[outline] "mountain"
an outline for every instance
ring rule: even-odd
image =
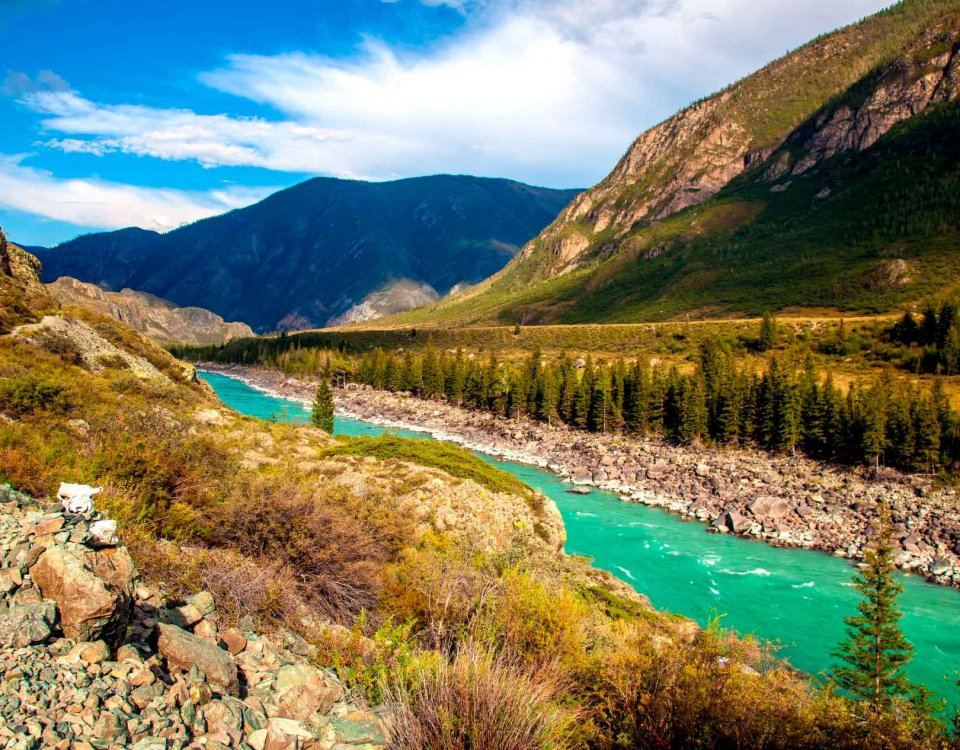
[[[124,289],[119,292],[107,292],[93,284],[82,282],[69,277],[62,277],[46,286],[52,296],[62,303],[92,309],[121,321],[160,344],[178,344],[198,346],[223,344],[234,339],[254,336],[252,329],[244,323],[226,322],[219,315],[198,307],[179,307],[168,301],[147,293]]]
[[[606,179],[574,200],[547,229],[525,247],[504,270],[466,293],[400,319],[457,322],[493,321],[519,323],[622,321],[746,314],[791,308],[821,307],[870,312],[955,289],[960,276],[960,56],[960,4],[955,0],[908,0],[863,21],[817,39],[640,135]]]
[[[295,329],[366,318],[435,300],[459,285],[475,283],[504,267],[522,245],[542,230],[579,191],[537,188],[506,180],[444,175],[378,183],[316,178],[275,194],[257,204],[162,234],[134,228],[83,236],[52,249],[38,251],[46,282],[66,275],[112,290],[131,287],[185,306],[200,305],[228,319],[245,321],[258,330]]]

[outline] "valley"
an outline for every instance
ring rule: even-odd
[[[960,12],[960,0],[732,4],[483,0],[237,5],[191,14],[105,2],[0,6],[0,41],[13,59],[2,84],[0,148],[0,716],[0,750],[953,750],[960,747]]]
[[[565,444],[579,462],[592,458],[582,440],[568,433],[550,437],[538,426],[535,436],[523,422],[494,423],[446,408],[365,390],[347,389],[337,393],[337,435],[374,435],[384,432],[410,438],[430,437],[463,445],[541,491],[556,503],[565,520],[567,553],[587,556],[648,598],[659,609],[691,617],[703,625],[716,616],[735,629],[781,643],[781,655],[815,676],[828,671],[833,662],[830,644],[842,638],[842,618],[856,605],[849,584],[853,569],[842,561],[800,550],[770,550],[749,541],[723,535],[704,536],[698,523],[682,523],[679,518],[696,519],[676,496],[677,476],[648,485],[643,499],[626,496],[624,487],[571,475],[559,454]],[[960,613],[960,593],[943,593],[916,576],[903,577],[905,628],[919,655],[910,673],[957,704],[960,696],[943,671],[943,658],[960,659],[960,642],[943,631]],[[280,421],[308,421],[313,388],[273,373],[232,368],[202,372],[226,404],[242,413]],[[715,473],[729,473],[736,458],[699,451],[687,457],[669,453],[670,460],[710,461]],[[669,452],[669,446],[624,446],[620,443],[604,446],[611,453],[625,447],[648,455],[655,448]],[[587,495],[570,493],[571,486],[592,488]],[[836,532],[854,538],[841,525]]]

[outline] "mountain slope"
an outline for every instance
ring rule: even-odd
[[[938,290],[948,278],[942,273],[956,263],[958,213],[953,188],[957,167],[956,99],[960,90],[960,4],[955,0],[909,0],[866,20],[816,40],[718,94],[696,104],[640,136],[606,180],[581,195],[499,274],[458,298],[406,317],[410,319],[523,322],[621,321],[675,316],[750,313],[793,306],[827,306],[868,311]]]
[[[244,323],[226,322],[219,316],[199,307],[180,307],[153,295],[124,288],[119,292],[106,292],[94,285],[68,277],[62,277],[46,286],[52,295],[63,304],[80,306],[95,310],[121,321],[160,344],[209,345],[221,345],[233,339],[254,336],[253,331]]]
[[[403,310],[412,286],[427,284],[430,290],[411,297],[416,304],[432,300],[459,284],[475,283],[502,268],[525,242],[537,234],[579,191],[535,188],[511,181],[460,176],[438,176],[379,183],[317,178],[272,195],[258,204],[190,225],[162,235],[138,229],[88,235],[37,254],[43,263],[45,282],[67,275],[109,289],[131,288],[160,296],[179,305],[205,307],[229,320],[241,320],[260,330],[317,326],[343,315],[348,321],[355,306],[361,318],[371,314],[362,304],[370,295],[380,292],[373,314]]]

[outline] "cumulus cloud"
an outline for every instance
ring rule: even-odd
[[[111,229],[132,226],[163,231],[255,202],[271,192],[276,188],[248,188],[232,187],[206,192],[197,192],[139,187],[94,179],[58,179],[50,173],[23,165],[22,157],[0,157],[0,206],[92,228]]]
[[[172,160],[193,160],[205,166],[253,166],[276,170],[381,179],[434,172],[464,172],[511,177],[548,185],[586,185],[602,177],[637,134],[688,102],[737,78],[812,36],[878,9],[887,0],[807,0],[801,4],[784,0],[591,0],[419,0],[425,4],[445,4],[466,14],[463,27],[454,37],[416,54],[376,39],[367,39],[356,56],[334,59],[306,52],[267,55],[233,54],[221,68],[201,74],[200,80],[212,88],[271,107],[282,119],[248,118],[91,101],[62,85],[27,85],[21,80],[8,81],[23,103],[42,114],[49,137],[42,144],[64,151],[97,154],[119,152]]]

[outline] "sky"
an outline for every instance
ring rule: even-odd
[[[817,35],[877,11],[890,0],[268,0],[165,0],[0,0],[0,227],[19,244],[49,246],[87,232],[133,226],[162,231],[252,203],[278,190],[317,175],[382,181],[441,172],[505,177],[548,187],[589,187],[607,174],[637,135],[692,101],[709,94]]]

